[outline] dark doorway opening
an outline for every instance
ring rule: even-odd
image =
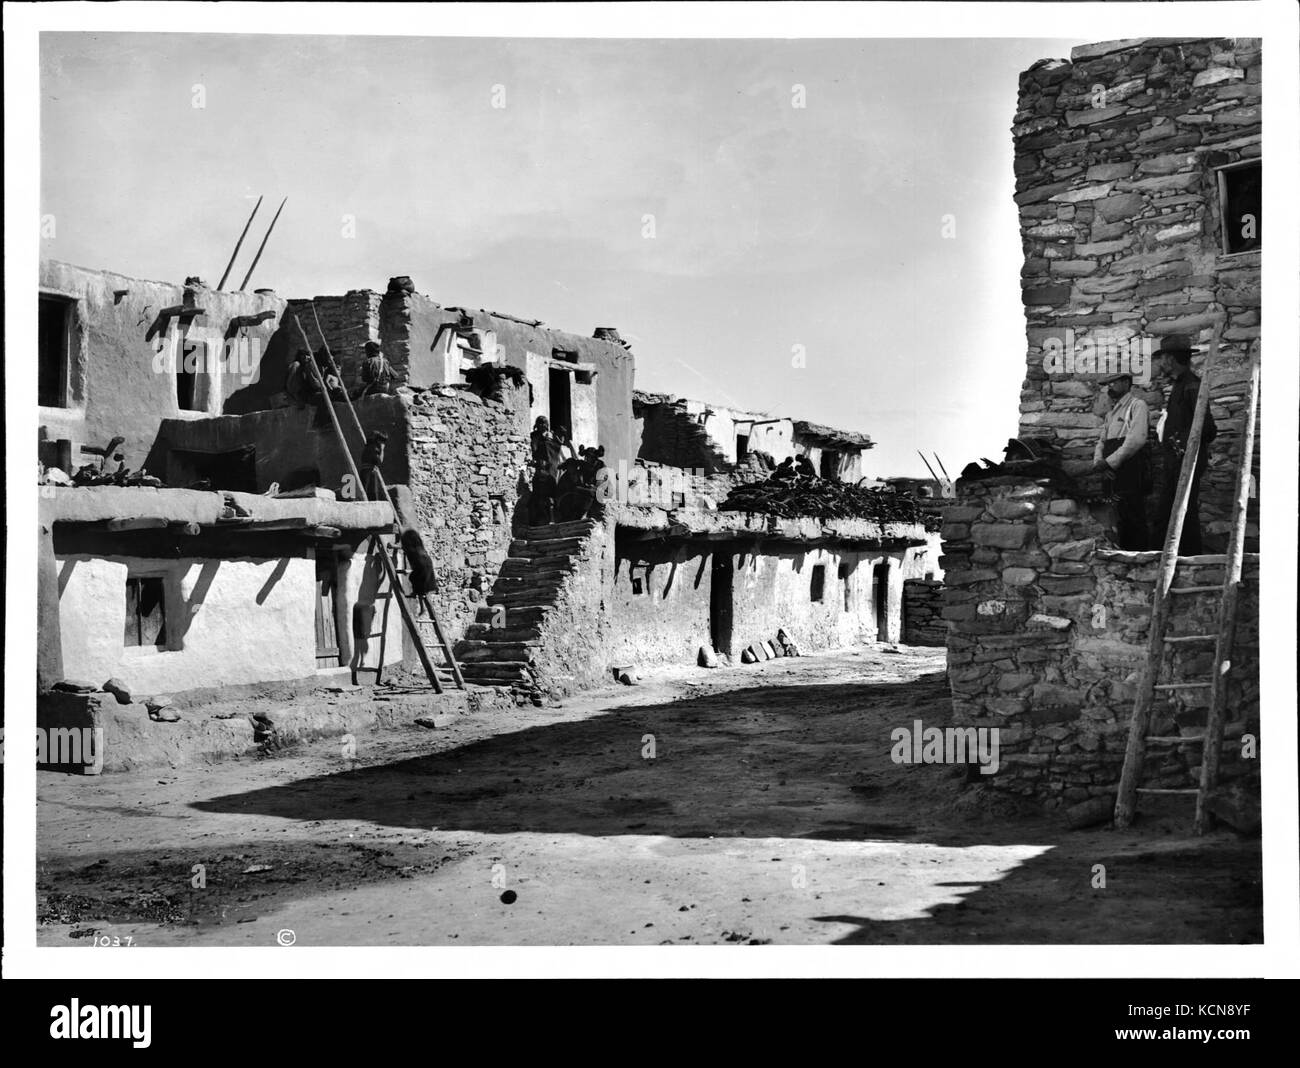
[[[820,476],[825,479],[833,480],[838,479],[840,454],[835,450],[823,449],[820,458]]]
[[[205,353],[202,345],[188,342],[183,331],[177,340],[175,376],[177,401],[179,410],[202,410],[196,403],[198,372],[198,365],[204,358]]]
[[[550,425],[553,432],[563,427],[572,437],[572,408],[570,372],[552,367],[549,371],[549,411]]]
[[[889,563],[876,564],[873,570],[873,598],[875,611],[878,641],[888,641],[888,613]]]
[[[745,434],[737,434],[736,439],[736,455],[737,463],[743,462],[748,455],[749,435]]]
[[[50,407],[66,407],[68,403],[68,388],[71,321],[73,302],[59,297],[40,295],[38,303],[38,405]]]
[[[734,570],[731,552],[715,552],[712,557],[710,596],[710,637],[714,650],[719,653],[731,655],[732,645]]]
[[[217,453],[212,453],[184,450],[171,450],[168,455],[167,481],[170,486],[185,488],[201,482],[207,482],[213,490],[253,493],[259,492],[255,470],[256,452],[254,446],[246,446],[239,449]]]

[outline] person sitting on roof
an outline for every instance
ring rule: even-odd
[[[360,399],[373,394],[390,395],[398,379],[398,375],[383,353],[379,343],[371,340],[364,343],[365,357],[360,368],[361,385],[354,395],[354,399]]]
[[[812,479],[817,478],[817,473],[810,460],[806,454],[802,454],[795,460],[797,476],[801,478]]]

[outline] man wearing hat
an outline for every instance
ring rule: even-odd
[[[397,378],[396,372],[383,354],[381,346],[378,342],[371,340],[364,343],[365,357],[360,368],[361,387],[355,399],[361,399],[373,393],[388,394],[392,392],[392,386]]]
[[[1150,548],[1145,498],[1149,488],[1150,451],[1148,446],[1149,412],[1146,402],[1131,392],[1132,376],[1125,372],[1102,380],[1113,403],[1106,414],[1094,453],[1092,470],[1113,478],[1118,514],[1117,544],[1120,549],[1140,551]]]
[[[1162,532],[1166,530],[1170,519],[1195,410],[1201,380],[1190,368],[1192,349],[1190,339],[1184,336],[1172,335],[1164,339],[1160,352],[1163,372],[1173,383],[1165,408],[1161,438],[1164,480],[1159,516]],[[1217,436],[1217,428],[1211,414],[1207,408],[1180,541],[1179,556],[1197,555],[1203,551],[1199,512],[1199,485],[1207,465],[1210,445]]]

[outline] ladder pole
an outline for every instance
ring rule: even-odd
[[[462,690],[466,688],[462,674],[451,647],[444,634],[437,616],[426,595],[421,595],[421,601],[428,612],[434,627],[436,635],[445,655],[457,687]]]
[[[1147,653],[1139,681],[1116,801],[1114,825],[1122,830],[1130,825],[1135,811],[1136,793],[1141,776],[1147,730],[1155,692],[1154,688],[1163,658],[1163,640],[1168,618],[1170,599],[1168,595],[1178,563],[1178,553],[1184,521],[1199,456],[1203,429],[1209,406],[1210,376],[1215,367],[1223,318],[1221,314],[1216,320],[1197,398],[1164,543],[1158,576],[1156,581],[1149,629]]]
[[[395,572],[386,552],[381,549],[380,554],[389,580],[395,592],[403,619],[414,640],[422,665],[436,692],[442,693],[441,685],[420,639],[416,622],[402,596]],[[342,449],[348,467],[355,480],[362,499],[368,499],[356,464],[342,431],[334,406],[334,402],[313,359],[309,358],[307,362],[322,392],[323,403]],[[298,318],[295,314],[293,318],[310,358],[312,348]],[[379,536],[372,535],[372,546]]]
[[[404,622],[413,639],[414,644],[423,669],[436,693],[442,694],[443,688],[418,630],[418,624],[408,605],[393,564],[387,553],[380,545],[379,550],[392,591],[391,597],[396,600]]]
[[[444,635],[436,611],[426,597],[421,597],[432,621],[439,641],[459,689],[465,689],[465,684],[451,647]],[[322,342],[330,368],[342,385],[343,381],[341,370],[334,359],[313,302],[309,302],[311,307],[317,330]],[[350,396],[344,388],[346,404],[355,428],[364,446],[365,432]],[[375,468],[375,476],[386,499],[390,499],[389,489],[380,469]]]
[[[1194,831],[1198,835],[1203,833],[1208,823],[1206,804],[1209,793],[1217,786],[1227,699],[1228,677],[1235,637],[1238,599],[1243,562],[1249,494],[1260,386],[1260,363],[1257,354],[1251,362],[1248,398],[1242,433],[1242,450],[1233,507],[1233,524],[1230,532],[1212,680],[1211,696],[1205,731],[1200,783],[1197,798]]]

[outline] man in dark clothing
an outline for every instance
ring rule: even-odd
[[[387,435],[379,430],[369,436],[363,449],[359,469],[363,489],[367,498],[372,501],[382,501],[386,500],[381,472],[386,448]]]
[[[799,478],[813,479],[817,477],[817,473],[810,460],[806,454],[801,454],[796,460],[796,473]]]
[[[361,385],[353,399],[360,399],[373,394],[387,395],[391,393],[398,376],[389,362],[383,354],[380,344],[374,341],[367,341],[364,345],[365,356],[360,368]]]
[[[1201,379],[1190,370],[1191,352],[1190,338],[1171,336],[1164,340],[1160,351],[1163,372],[1174,381],[1166,404],[1161,446],[1165,482],[1160,507],[1159,519],[1162,532],[1167,531],[1193,420]],[[1217,435],[1217,428],[1207,408],[1179,546],[1180,556],[1198,555],[1203,551],[1199,511],[1199,486],[1208,462],[1210,445]]]
[[[535,526],[548,525],[554,522],[554,508],[558,477],[562,458],[562,447],[557,437],[551,433],[548,419],[540,415],[536,420],[530,440],[533,471],[532,491],[529,502],[530,524]]]

